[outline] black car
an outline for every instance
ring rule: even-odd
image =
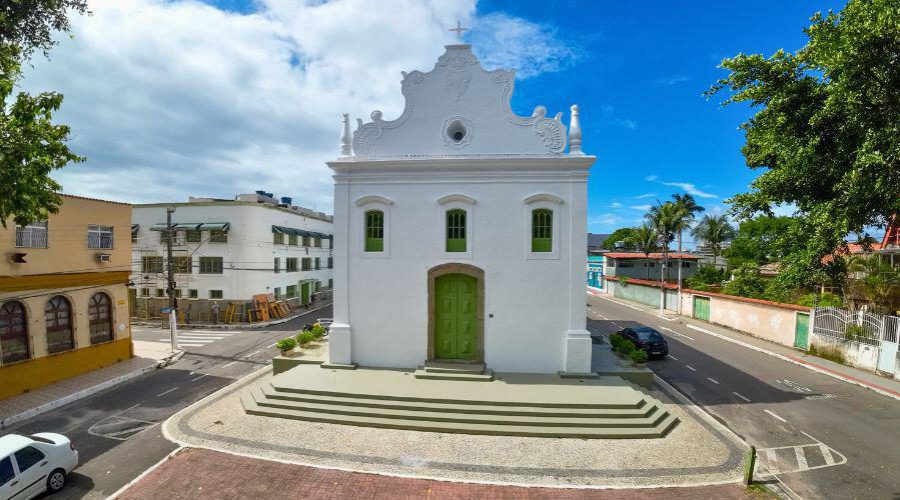
[[[667,341],[659,332],[652,328],[643,326],[636,327],[627,327],[618,333],[634,343],[636,348],[640,349],[646,352],[649,357],[655,357],[653,356],[663,357],[668,354],[669,350]]]

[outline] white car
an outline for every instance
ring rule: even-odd
[[[78,453],[71,441],[63,435],[52,433],[40,433],[28,436],[10,434],[0,437],[0,499],[31,499],[46,491],[56,492],[63,488],[67,475],[78,465]]]

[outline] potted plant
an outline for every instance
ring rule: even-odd
[[[296,336],[296,340],[301,346],[304,346],[316,338],[311,331],[302,331]]]
[[[645,351],[638,349],[634,349],[629,355],[629,356],[635,365],[639,365],[643,364],[647,361],[648,357],[647,353]]]
[[[322,338],[326,332],[325,328],[321,325],[321,324],[317,323],[312,326],[311,333],[313,334],[315,339],[317,340]]]
[[[276,346],[280,351],[282,356],[286,356],[290,354],[294,350],[297,345],[297,341],[291,337],[287,337],[276,342]]]

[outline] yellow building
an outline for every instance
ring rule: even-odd
[[[6,228],[0,227],[0,318],[0,400],[129,358],[133,355],[130,331],[127,284],[131,268],[131,205],[68,195],[62,195],[63,202],[58,212],[47,220],[21,227],[9,220]]]

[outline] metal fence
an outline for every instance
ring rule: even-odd
[[[846,309],[834,307],[816,307],[814,313],[813,334],[844,341],[856,342],[867,345],[879,347],[882,341],[897,342],[900,318],[872,313],[865,311],[853,311]]]

